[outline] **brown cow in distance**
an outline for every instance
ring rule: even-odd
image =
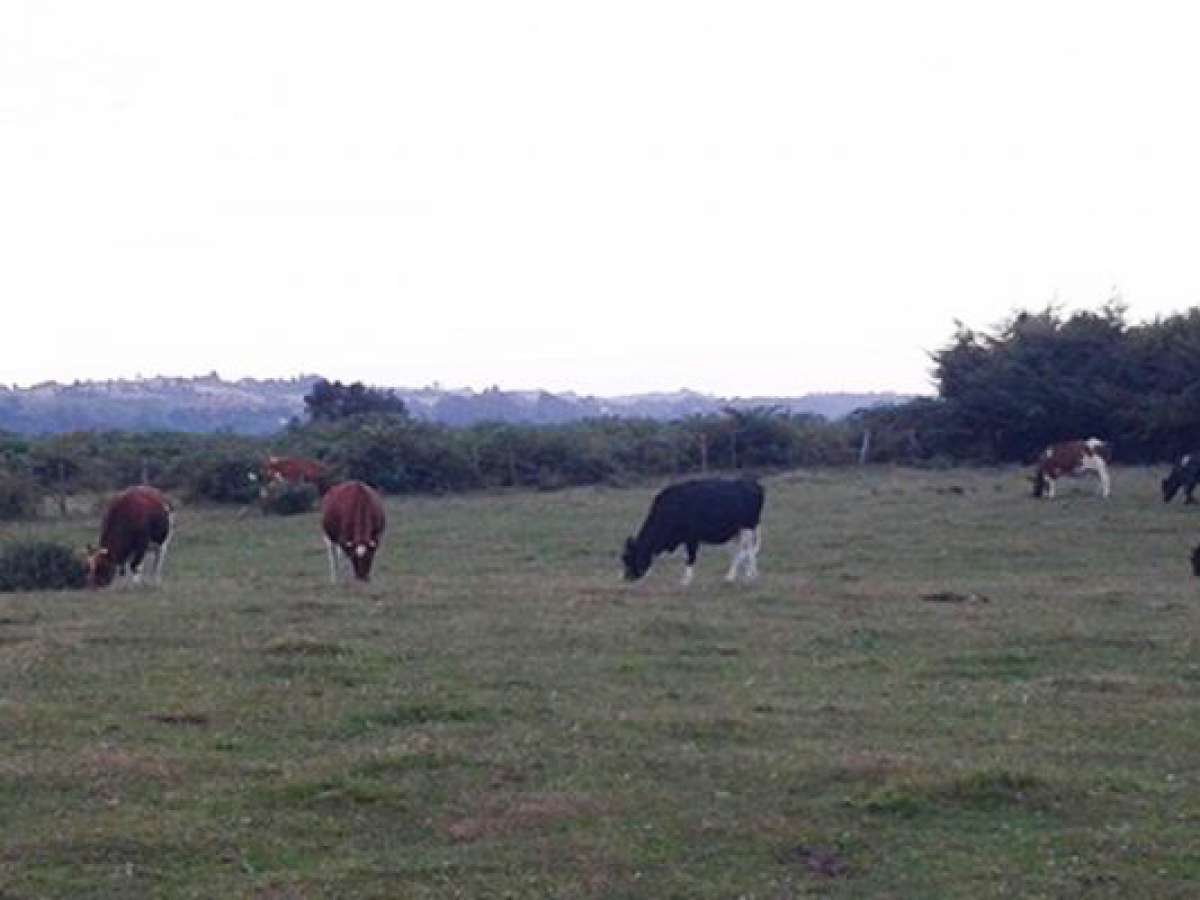
[[[142,485],[129,488],[117,495],[108,506],[102,520],[99,548],[89,547],[88,570],[88,584],[92,587],[102,587],[111,583],[117,574],[129,574],[135,584],[141,581],[140,566],[148,550],[153,553],[152,573],[155,583],[160,583],[167,548],[172,535],[173,518],[171,505],[156,488]]]
[[[1044,495],[1051,500],[1055,495],[1055,480],[1063,475],[1077,475],[1089,471],[1096,472],[1100,481],[1100,495],[1106,499],[1110,496],[1111,484],[1107,466],[1111,459],[1111,450],[1105,442],[1096,437],[1053,444],[1045,449],[1039,458],[1033,480],[1034,484],[1033,497],[1040,497]]]
[[[335,485],[326,492],[322,502],[322,527],[328,547],[331,583],[338,584],[338,557],[341,553],[350,561],[355,577],[362,581],[369,581],[373,559],[386,524],[382,501],[375,490],[360,481],[347,481]]]
[[[323,493],[328,487],[330,472],[327,466],[315,460],[297,457],[283,457],[271,455],[262,463],[261,478],[265,485],[275,482],[293,484],[311,483]],[[257,480],[258,476],[252,473],[251,478]]]

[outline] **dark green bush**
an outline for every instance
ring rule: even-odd
[[[194,468],[189,480],[188,493],[191,499],[223,503],[248,504],[259,497],[261,484],[250,477],[258,472],[260,461],[255,458],[238,456],[221,458],[198,462]]]
[[[33,518],[37,513],[39,494],[38,490],[31,480],[17,475],[0,472],[0,520],[12,520]]]
[[[317,487],[309,483],[296,483],[275,482],[268,485],[260,499],[260,505],[263,513],[285,516],[307,513],[315,508],[319,495]]]
[[[53,542],[29,540],[11,543],[0,549],[0,591],[60,590],[82,588],[86,581],[86,565],[77,553],[70,548]]]

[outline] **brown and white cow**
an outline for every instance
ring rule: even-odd
[[[362,581],[369,581],[373,559],[386,524],[382,502],[376,491],[360,481],[347,481],[335,485],[326,492],[322,502],[322,527],[328,547],[331,583],[338,583],[338,554],[344,555],[350,562],[356,578]]]
[[[275,483],[297,484],[310,483],[323,491],[329,481],[330,471],[325,465],[315,460],[297,457],[283,457],[271,455],[262,464],[261,475],[264,493],[268,484]],[[258,480],[260,476],[256,473],[251,473],[251,480]]]
[[[1100,481],[1100,495],[1105,498],[1110,497],[1111,485],[1107,464],[1111,461],[1111,450],[1104,441],[1094,437],[1083,440],[1076,440],[1053,444],[1046,448],[1039,458],[1034,477],[1033,497],[1055,497],[1055,480],[1064,475],[1078,475],[1090,471],[1096,473]]]
[[[141,581],[140,566],[148,550],[153,554],[152,573],[155,583],[161,583],[162,569],[172,532],[173,516],[171,505],[157,489],[144,485],[129,488],[119,494],[110,502],[102,519],[99,548],[88,547],[88,584],[92,587],[102,587],[111,583],[116,575],[129,575],[135,584]]]

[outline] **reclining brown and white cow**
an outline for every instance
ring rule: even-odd
[[[1111,483],[1108,471],[1108,464],[1111,460],[1111,450],[1104,441],[1094,437],[1083,440],[1076,440],[1053,444],[1046,448],[1039,458],[1034,477],[1033,497],[1045,496],[1050,499],[1055,497],[1055,480],[1064,475],[1078,475],[1088,472],[1095,472],[1099,478],[1101,497],[1108,498],[1111,492]]]

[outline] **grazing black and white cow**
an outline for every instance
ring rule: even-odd
[[[1193,493],[1200,479],[1200,454],[1188,454],[1181,457],[1161,484],[1163,501],[1169,503],[1180,489],[1184,489],[1185,503],[1191,504],[1196,502]]]
[[[712,478],[687,481],[668,487],[657,494],[637,536],[626,539],[622,557],[626,580],[637,580],[648,571],[656,555],[686,546],[687,560],[682,581],[685,586],[691,582],[699,544],[724,544],[736,536],[739,540],[725,580],[734,581],[743,564],[747,578],[757,577],[757,556],[761,543],[758,531],[764,500],[764,489],[757,482],[749,479],[733,480]]]
[[[1078,475],[1088,471],[1096,472],[1100,480],[1100,494],[1105,498],[1110,496],[1111,486],[1107,465],[1111,458],[1111,450],[1104,441],[1094,437],[1084,440],[1076,440],[1053,444],[1046,448],[1039,458],[1033,481],[1033,496],[1039,498],[1044,495],[1051,499],[1055,497],[1055,480],[1063,475]]]

